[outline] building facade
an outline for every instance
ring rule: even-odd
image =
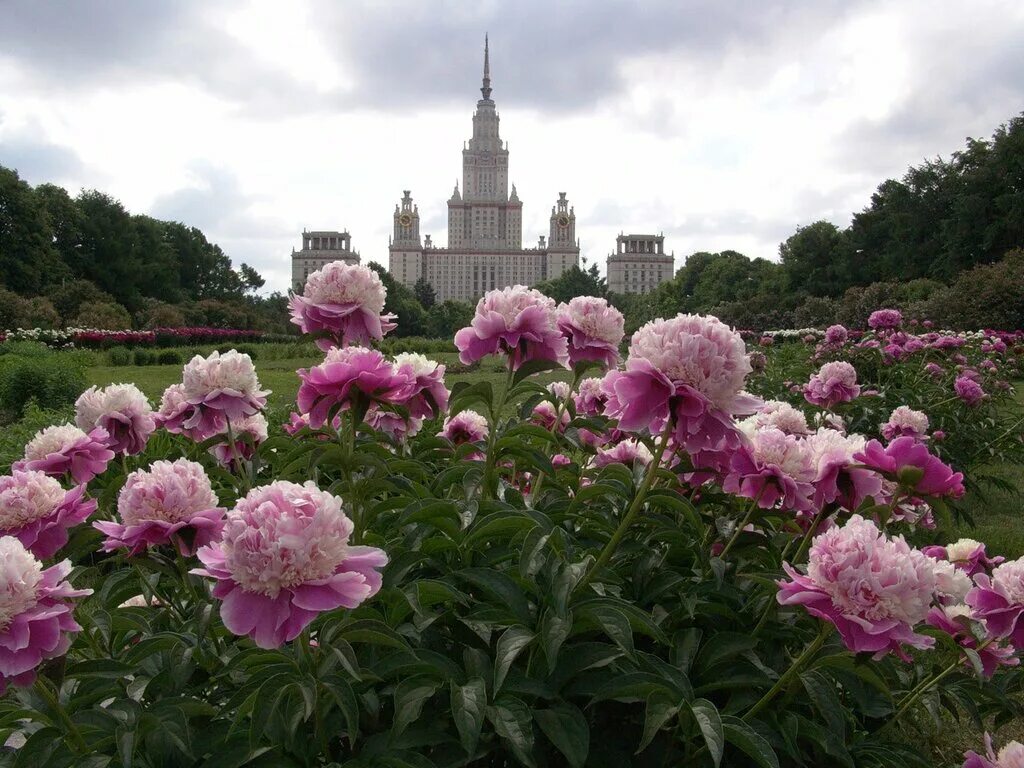
[[[361,261],[359,253],[351,249],[351,235],[346,231],[304,231],[302,235],[302,248],[299,252],[293,248],[291,256],[292,262],[292,286],[294,291],[301,291],[309,274],[334,261],[343,261],[349,264],[357,264]]]
[[[411,288],[422,277],[432,286],[438,301],[448,300],[473,301],[489,290],[516,284],[530,285],[556,277],[579,262],[579,245],[575,232],[576,215],[562,192],[552,208],[548,235],[540,237],[535,248],[522,248],[522,203],[513,184],[509,190],[509,149],[499,136],[499,118],[491,93],[488,44],[485,40],[484,68],[480,99],[473,117],[473,135],[463,149],[462,188],[457,182],[448,203],[448,247],[434,247],[429,235],[421,236],[419,212],[408,189],[394,211],[392,236],[389,245],[389,271],[394,278]]]
[[[610,292],[619,294],[636,293],[646,293],[655,289],[658,285],[671,279],[674,274],[674,253],[664,253],[664,235],[620,234],[617,238],[616,252],[607,257],[607,285]]]

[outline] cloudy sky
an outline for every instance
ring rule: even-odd
[[[731,249],[776,259],[778,243],[800,225],[823,217],[844,226],[883,178],[901,175],[909,164],[960,149],[966,136],[983,137],[1024,107],[1024,2],[901,0],[775,2],[771,0],[565,0],[561,2],[280,0],[144,2],[133,0],[0,0],[0,161],[30,181],[107,191],[132,210],[199,226],[234,258],[258,267],[274,290],[288,287],[289,255],[302,229],[348,229],[364,259],[386,263],[392,210],[403,189],[411,189],[423,217],[422,231],[446,241],[446,201],[461,170],[461,150],[479,94],[483,35],[490,32],[493,90],[511,152],[510,173],[524,202],[524,242],[529,245],[546,230],[551,204],[565,190],[576,209],[584,257],[603,266],[617,233],[663,231],[680,264],[691,251]]]

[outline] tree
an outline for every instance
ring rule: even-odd
[[[53,234],[48,223],[45,210],[30,186],[19,178],[16,172],[0,167],[0,276],[8,289],[23,296],[36,295],[68,274],[53,245]]]
[[[95,284],[88,280],[80,279],[76,280],[70,280],[51,292],[51,299],[57,311],[65,325],[69,325],[71,320],[77,316],[82,305],[89,303],[114,303],[114,297],[98,288]]]
[[[556,278],[536,284],[536,289],[559,302],[567,302],[578,296],[592,296],[603,297],[607,295],[606,280],[600,276],[597,265],[593,264],[586,272],[582,270],[575,264]]]
[[[243,288],[244,293],[255,293],[265,285],[265,279],[252,267],[247,264],[242,263],[238,271]]]
[[[422,306],[410,289],[397,281],[380,265],[371,261],[367,266],[379,275],[387,291],[384,311],[398,316],[397,327],[392,333],[396,337],[421,336],[425,333],[426,314]]]
[[[425,329],[425,335],[431,338],[452,339],[458,330],[469,325],[474,317],[474,307],[468,303],[451,300],[447,300],[433,306],[427,311]]]
[[[426,279],[421,277],[416,282],[413,289],[413,293],[416,298],[424,309],[428,310],[433,307],[436,301],[436,293],[433,287]]]
[[[82,305],[78,314],[71,323],[74,327],[109,330],[123,330],[131,328],[131,318],[126,308],[115,302],[91,302]]]
[[[791,288],[816,296],[838,296],[851,283],[846,268],[849,262],[848,241],[846,233],[830,222],[821,220],[800,228],[779,247],[780,257]]]

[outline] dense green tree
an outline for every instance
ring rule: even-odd
[[[425,334],[431,338],[452,339],[458,330],[469,325],[474,315],[474,307],[468,303],[451,300],[447,300],[438,304],[433,305],[427,312]]]
[[[425,310],[429,310],[436,304],[436,293],[432,285],[426,279],[421,277],[416,282],[413,289],[413,294]]]
[[[398,316],[398,326],[391,334],[395,336],[421,336],[425,334],[426,318],[426,312],[411,290],[401,283],[397,281],[380,265],[375,262],[369,262],[367,266],[378,273],[387,291],[387,295],[384,309],[385,313],[392,313]]]
[[[0,167],[0,276],[8,289],[23,296],[37,294],[66,276],[66,271],[53,245],[53,236],[45,211],[30,185],[20,179],[16,172]]]
[[[781,245],[779,250],[781,261],[791,289],[801,291],[813,296],[838,296],[850,283],[850,276],[847,267],[850,262],[848,239],[844,231],[828,221],[821,220],[800,228]]]
[[[536,284],[535,288],[559,302],[567,302],[578,296],[595,296],[602,297],[607,294],[605,279],[600,275],[597,265],[595,264],[585,270],[575,265],[556,278]]]

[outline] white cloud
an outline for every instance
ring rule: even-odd
[[[774,259],[779,240],[818,217],[844,225],[884,177],[901,175],[908,164],[958,149],[967,135],[985,136],[1020,109],[1024,88],[1019,52],[1024,13],[1017,2],[870,2],[807,6],[799,3],[667,3],[654,11],[611,0],[566,8],[549,17],[539,4],[483,5],[472,12],[446,4],[403,3],[344,5],[253,0],[242,4],[194,4],[148,16],[129,2],[119,24],[41,24],[33,13],[54,22],[48,1],[14,7],[16,46],[0,29],[1,164],[23,165],[33,184],[48,180],[110,192],[133,211],[190,219],[231,256],[260,268],[272,290],[287,287],[290,251],[305,228],[348,228],[364,259],[386,263],[392,210],[403,189],[411,189],[435,243],[444,243],[445,202],[457,177],[479,86],[480,37],[491,30],[494,92],[511,152],[511,176],[524,202],[524,245],[547,233],[551,204],[565,190],[576,209],[584,255],[603,266],[619,231],[664,231],[680,265],[690,251],[731,249]],[[57,55],[62,44],[79,58]]]

